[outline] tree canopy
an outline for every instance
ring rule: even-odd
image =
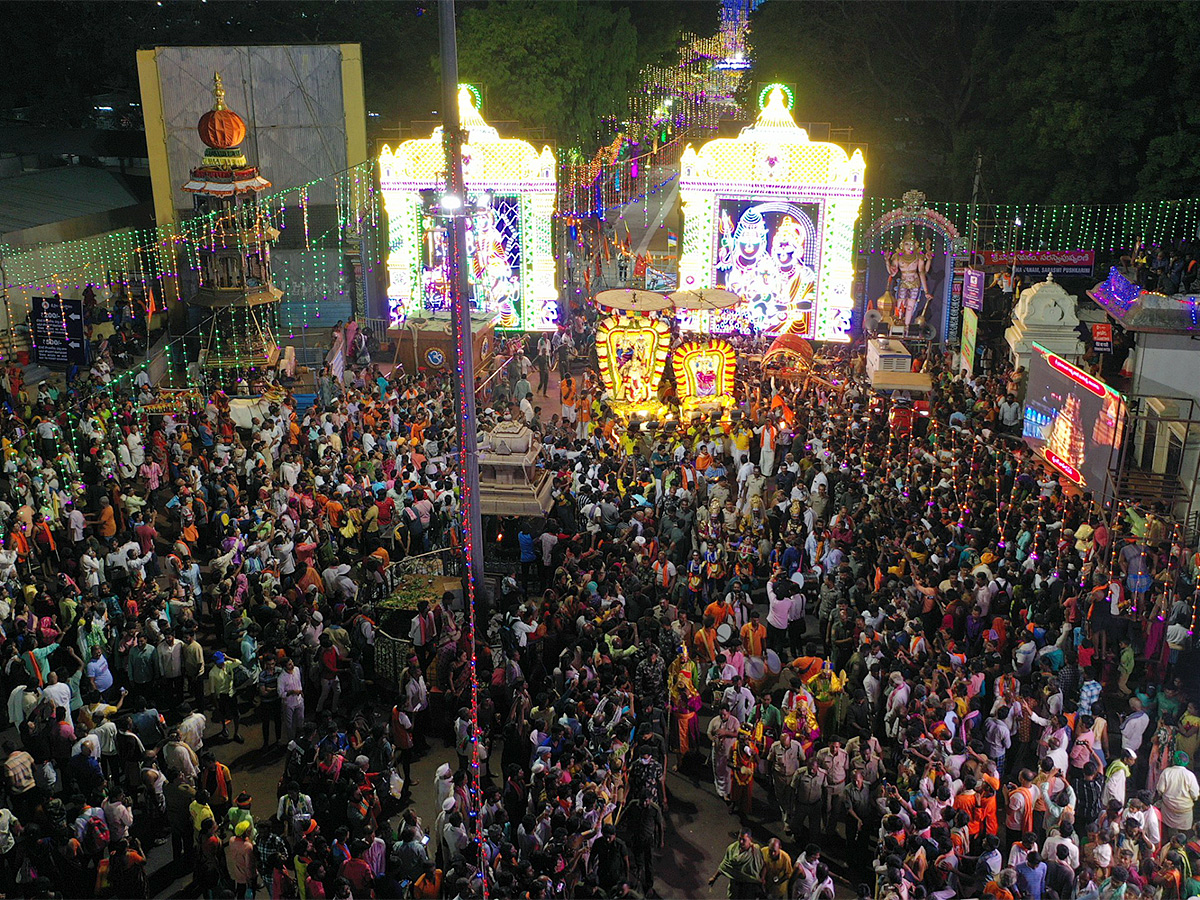
[[[1200,4],[1193,2],[1026,2],[994,0],[796,2],[768,0],[753,15],[751,39],[757,64],[744,90],[750,106],[760,83],[778,80],[797,85],[796,118],[854,128],[854,140],[868,143],[868,191],[893,196],[916,186],[932,198],[960,201],[970,196],[976,151],[983,155],[985,199],[997,202],[1119,202],[1200,195]],[[135,50],[156,45],[358,42],[363,45],[367,103],[373,128],[429,118],[440,102],[436,75],[437,5],[433,2],[284,2],[239,4],[185,0],[126,2],[14,3],[7,4],[9,77],[0,87],[0,107],[27,107],[29,124],[74,127],[89,124],[92,94],[138,88]],[[605,135],[605,123],[623,116],[643,65],[671,62],[683,31],[712,34],[719,20],[719,3],[645,0],[459,0],[459,41],[461,78],[483,84],[490,118],[543,128],[561,144],[590,152]]]
[[[987,193],[994,202],[1109,202],[1195,195],[1200,186],[1200,112],[1193,99],[1200,84],[1200,6],[1194,3],[1130,3],[918,2],[898,3],[837,1],[826,3],[766,3],[755,13],[751,38],[756,60],[755,81],[781,80],[798,84],[797,118],[853,127],[855,139],[868,142],[868,190],[896,196],[914,186],[939,199],[962,200],[970,196],[976,151],[982,152]]]
[[[544,126],[561,142],[573,145],[595,143],[598,123],[606,116],[618,116],[624,111],[637,77],[637,35],[627,10],[605,3],[568,0],[511,0],[466,9],[459,22],[459,71],[461,80],[482,83],[486,87],[490,117],[516,120],[526,126]]]

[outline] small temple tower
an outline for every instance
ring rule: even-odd
[[[280,352],[275,335],[281,291],[271,282],[270,245],[279,235],[262,211],[257,194],[271,184],[248,162],[240,146],[248,131],[244,120],[224,104],[225,92],[220,74],[214,75],[214,107],[201,116],[196,130],[208,150],[182,190],[193,194],[196,217],[211,217],[205,243],[198,249],[199,287],[188,300],[192,310],[192,321],[199,324],[201,370],[232,378],[249,375],[256,369],[275,366]]]

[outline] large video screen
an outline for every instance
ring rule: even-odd
[[[522,300],[521,283],[522,239],[520,198],[510,196],[493,196],[482,212],[467,219],[466,248],[470,266],[471,309],[500,314],[495,326],[502,328],[518,328]],[[438,217],[422,217],[422,289],[425,309],[429,311],[448,310],[450,305],[451,291],[449,269],[449,219]]]
[[[713,331],[720,333],[795,333],[808,338],[814,337],[820,266],[820,204],[813,202],[798,203],[739,199],[721,199],[717,213],[716,255],[713,284],[744,297],[744,302],[714,315]]]
[[[1030,447],[1044,456],[1047,461],[1082,489],[1097,492],[1105,490],[1108,466],[1122,440],[1125,422],[1125,400],[1118,391],[1035,343],[1030,365],[1023,423],[1023,437]]]

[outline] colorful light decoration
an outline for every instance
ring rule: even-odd
[[[532,331],[550,331],[557,326],[558,307],[551,227],[557,189],[555,157],[548,146],[539,153],[527,141],[503,138],[479,115],[475,93],[467,86],[460,86],[458,97],[461,122],[469,137],[463,148],[465,185],[472,204],[482,212],[471,217],[468,234],[473,260],[472,282],[482,309],[499,315],[503,327]],[[404,141],[394,151],[385,145],[378,159],[381,189],[388,218],[387,268],[389,277],[387,292],[392,323],[401,323],[408,315],[445,309],[445,293],[438,286],[448,284],[446,258],[439,250],[440,218],[423,213],[422,191],[440,191],[444,186],[445,165],[441,127],[431,137]]]
[[[679,316],[683,331],[716,333],[764,331],[768,333],[792,332],[819,340],[848,342],[854,300],[852,295],[854,226],[863,200],[865,162],[859,149],[852,156],[836,144],[811,141],[789,112],[784,87],[771,85],[755,124],[743,130],[737,139],[713,139],[697,150],[689,146],[681,158],[680,192],[684,217],[682,250],[679,263],[680,288],[726,287],[743,296],[746,302],[729,310],[694,312]]]
[[[0,244],[10,322],[22,322],[33,296],[75,296],[91,283],[101,304],[107,304],[118,285],[153,296],[157,312],[180,300],[181,275],[198,268],[197,247],[206,243],[213,228],[213,216],[199,216],[180,223],[166,223],[153,229],[129,229],[31,248]],[[379,191],[374,185],[377,161],[373,160],[260,198],[270,220],[287,236],[289,228],[302,228],[300,196],[307,190],[309,202],[333,203],[337,211],[337,226],[311,235],[306,250],[281,250],[272,255],[275,284],[285,292],[279,307],[281,338],[295,338],[299,333],[348,315],[346,247],[363,250],[358,292],[362,297],[364,277],[372,274],[373,233],[379,222]],[[1022,217],[1021,244],[1056,251],[1131,249],[1142,237],[1149,248],[1197,231],[1200,226],[1200,197],[1120,205],[979,205],[978,218],[1007,224]],[[904,205],[900,198],[867,197],[858,224],[858,253],[870,253],[862,234],[879,217]],[[969,204],[926,201],[926,206],[938,212],[965,234],[969,223]],[[621,203],[648,193],[646,183],[622,176]],[[658,161],[668,161],[673,147],[660,148],[640,156],[643,173]],[[574,209],[571,189],[565,175],[560,191],[559,210]],[[997,245],[1004,245],[1004,234],[996,234]],[[629,167],[630,159],[615,164]]]
[[[685,413],[699,409],[731,409],[735,404],[733,393],[736,369],[736,352],[730,344],[723,340],[713,340],[706,342],[695,341],[684,343],[674,351],[672,359],[673,367],[681,408]]]
[[[763,87],[758,96],[758,102],[760,109],[765,106],[771,92],[776,89],[783,91],[785,98],[786,107],[790,112],[794,107],[795,97],[791,87],[782,83],[772,83]]]
[[[613,315],[603,320],[598,327],[596,344],[601,366],[601,376],[614,408],[624,416],[657,414],[661,409],[657,395],[670,350],[671,330],[667,320],[656,316]]]

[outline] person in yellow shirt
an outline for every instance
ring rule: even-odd
[[[732,435],[732,442],[735,450],[734,455],[735,460],[739,459],[744,456],[748,458],[749,454],[752,432],[747,428],[741,425]]]
[[[762,874],[766,897],[772,900],[787,898],[789,896],[788,889],[792,873],[792,860],[789,854],[782,849],[781,843],[778,838],[772,838],[769,842],[766,850],[762,855]]]
[[[740,635],[748,655],[753,656],[760,656],[764,655],[767,632],[765,627],[760,620],[760,614],[759,610],[752,610],[749,621],[741,627]]]
[[[194,799],[189,806],[189,813],[196,836],[200,836],[202,824],[207,820],[215,821],[215,817],[209,804],[210,796],[207,790],[197,789]]]

